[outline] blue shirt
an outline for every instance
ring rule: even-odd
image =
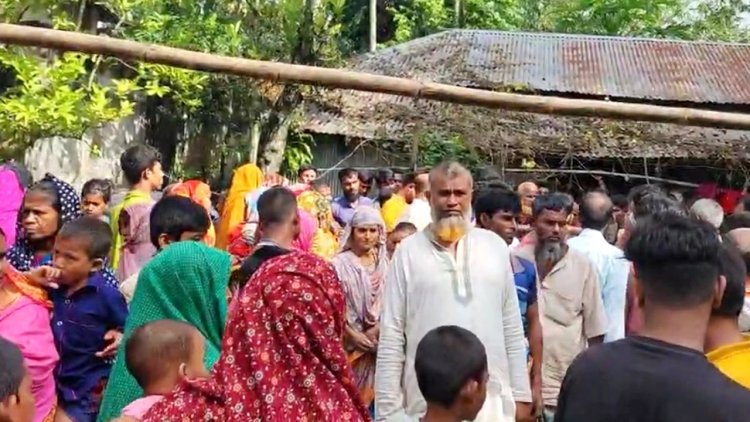
[[[529,306],[534,304],[537,300],[536,273],[535,264],[525,259],[511,255],[511,266],[513,273],[516,290],[525,334],[528,335],[528,322],[526,314]]]
[[[66,402],[74,402],[88,396],[108,378],[112,365],[112,360],[96,357],[96,353],[104,349],[107,343],[104,339],[106,332],[112,329],[122,330],[128,314],[127,305],[124,298],[117,288],[107,282],[101,271],[92,275],[89,279],[87,285],[67,297],[63,288],[51,291],[50,298],[53,302],[52,329],[55,343],[60,359],[55,371],[55,377],[59,397]]]
[[[568,245],[573,249],[583,254],[589,259],[596,269],[597,274],[601,289],[602,300],[607,318],[607,330],[603,341],[608,342],[624,338],[625,334],[625,318],[626,294],[630,267],[621,250],[607,242],[602,233],[591,229],[583,229],[579,235],[568,240]]]
[[[355,206],[374,206],[375,202],[371,199],[361,195],[357,200],[356,204],[353,205],[344,195],[337,197],[332,201],[332,213],[335,220],[343,227],[350,223],[354,213]]]

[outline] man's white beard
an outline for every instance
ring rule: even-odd
[[[470,221],[470,214],[466,213],[463,215],[448,215],[441,217],[438,213],[438,211],[432,208],[433,233],[440,241],[447,242],[456,242],[462,238],[467,233],[471,226]]]
[[[545,241],[539,243],[536,249],[536,261],[539,263],[547,263],[554,264],[560,261],[564,257],[566,250],[564,247],[564,242],[560,241],[550,242],[552,241]]]

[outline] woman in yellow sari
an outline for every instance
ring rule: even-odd
[[[301,210],[305,211],[318,220],[318,227],[313,237],[313,242],[311,251],[315,254],[327,260],[331,260],[339,250],[339,245],[330,203],[323,195],[316,191],[309,190],[300,194],[297,199],[298,206]]]
[[[245,164],[235,170],[232,180],[230,188],[224,203],[219,223],[216,232],[216,247],[220,249],[226,249],[228,245],[228,235],[230,231],[245,220],[246,212],[245,198],[248,193],[256,189],[262,185],[264,180],[263,173],[257,165],[253,164]]]

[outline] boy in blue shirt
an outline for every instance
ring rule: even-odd
[[[542,332],[537,300],[537,276],[535,264],[515,255],[511,251],[510,258],[524,330],[528,341],[531,359],[530,376],[535,412],[542,409],[541,396]],[[492,231],[498,235],[510,246],[515,238],[518,218],[521,213],[521,205],[520,198],[513,192],[498,188],[493,188],[480,192],[474,205],[477,225],[482,228]]]
[[[65,224],[56,237],[53,256],[54,268],[48,275],[53,275],[58,288],[50,292],[50,298],[53,302],[52,329],[60,360],[55,371],[58,399],[58,415],[56,421],[92,422],[96,420],[102,394],[112,366],[111,358],[117,350],[128,313],[126,302],[116,287],[106,281],[101,272],[111,246],[111,232],[107,224],[94,217],[83,217]]]

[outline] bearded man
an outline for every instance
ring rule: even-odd
[[[573,203],[563,194],[549,194],[537,197],[533,204],[532,222],[537,238],[536,244],[523,246],[516,251],[517,255],[536,264],[539,283],[537,291],[538,310],[541,321],[543,338],[542,381],[542,395],[545,407],[545,420],[553,421],[561,384],[568,367],[579,352],[583,351],[588,345],[601,343],[608,326],[596,269],[586,256],[568,247],[565,240]]]
[[[476,421],[522,421],[530,416],[532,398],[528,375],[523,330],[507,244],[493,232],[473,227],[470,221],[473,181],[470,173],[458,163],[450,162],[439,165],[430,172],[427,198],[430,203],[433,222],[424,230],[404,240],[395,253],[385,281],[381,327],[375,379],[376,420],[395,420],[422,416],[426,407],[416,379],[414,363],[417,346],[424,335],[434,328],[445,325],[456,325],[472,331],[483,343],[487,351],[489,379],[487,386],[487,399]],[[470,389],[483,388],[478,383],[462,387]],[[459,396],[470,395],[462,390],[455,393]]]

